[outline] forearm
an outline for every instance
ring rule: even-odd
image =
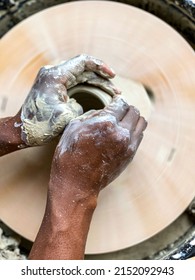
[[[61,259],[66,260],[83,259],[85,250],[86,241],[93,213],[96,207],[97,197],[93,195],[85,196],[79,193],[79,188],[75,188],[69,185],[70,186],[66,186],[66,190],[59,188],[57,192],[50,193],[50,188],[49,190],[47,204],[45,214],[40,229],[29,256],[29,259]],[[62,189],[62,194],[59,190]],[[49,200],[51,196],[52,200]]]
[[[25,144],[21,139],[21,129],[19,125],[21,122],[20,116],[19,114],[13,117],[9,117],[0,119],[0,156],[13,152],[27,146]]]

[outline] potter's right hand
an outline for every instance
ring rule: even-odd
[[[73,119],[83,113],[82,108],[74,99],[69,99],[66,90],[80,83],[88,83],[101,88],[112,96],[119,93],[109,79],[114,77],[114,72],[102,61],[91,56],[85,55],[83,54],[61,63],[55,66],[48,66],[42,67],[37,76],[33,86],[25,101],[21,109],[17,115],[21,120],[21,137],[24,143],[29,146],[43,145],[51,140],[62,132],[71,119]]]
[[[146,127],[146,121],[140,116],[138,111],[133,107],[124,102],[122,98],[119,96],[114,98],[111,104],[102,110],[89,113],[71,121],[65,129],[55,152],[52,165],[45,214],[38,234],[30,254],[30,259],[83,259],[87,237],[93,213],[97,204],[97,198],[100,191],[103,188],[118,176],[125,168],[133,158],[140,143],[143,136],[143,132]]]
[[[50,194],[54,192],[67,193],[67,192],[76,193],[81,196],[87,196],[91,193],[98,195],[99,191],[115,179],[123,171],[133,158],[142,139],[144,131],[147,125],[145,119],[141,117],[137,109],[128,105],[119,95],[113,99],[111,104],[101,110],[89,113],[71,121],[64,132],[58,145],[55,152],[52,167],[50,185]],[[59,185],[59,190],[55,187]],[[68,190],[67,186],[72,186]]]

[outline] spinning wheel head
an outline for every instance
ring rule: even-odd
[[[79,1],[54,7],[37,14],[22,22],[7,34],[0,42],[0,59],[1,117],[15,114],[19,109],[27,94],[39,69],[43,65],[49,64],[70,58],[81,53],[87,53],[103,60],[117,71],[117,75],[128,81],[132,79],[152,89],[153,95],[153,101],[146,107],[149,120],[144,139],[132,163],[117,180],[101,192],[96,210],[93,217],[87,242],[86,253],[93,253],[109,252],[131,246],[149,238],[164,228],[178,217],[185,209],[195,195],[195,175],[194,171],[195,149],[194,143],[195,99],[194,89],[195,85],[195,60],[194,53],[187,43],[169,26],[152,15],[127,5],[112,2],[100,1]],[[55,144],[51,144],[47,146],[29,149],[14,153],[0,159],[0,218],[17,232],[30,240],[34,240],[41,222],[45,206],[47,185],[49,180],[50,166]],[[124,94],[130,96],[131,92],[125,87]]]

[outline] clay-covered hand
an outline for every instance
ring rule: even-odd
[[[34,84],[23,105],[22,108],[18,114],[21,114],[21,128],[22,132],[21,135],[23,142],[29,146],[43,145],[48,142],[61,133],[70,120],[75,118],[83,113],[82,107],[73,99],[69,98],[67,94],[68,89],[80,83],[86,83],[94,85],[101,88],[113,96],[119,92],[110,81],[109,79],[114,77],[114,72],[102,61],[91,56],[85,55],[83,54],[61,63],[55,66],[46,66],[41,68],[35,80]]]
[[[51,173],[50,186],[59,186],[61,193],[64,186],[76,186],[78,193],[87,193],[94,192],[98,194],[100,190],[114,180],[126,167],[132,160],[143,137],[143,132],[146,128],[147,124],[144,118],[140,116],[139,111],[134,107],[127,104],[120,96],[116,96],[108,106],[101,110],[89,113],[71,121],[64,132],[54,154]]]

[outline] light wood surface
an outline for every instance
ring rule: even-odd
[[[189,258],[188,260],[195,260],[195,257],[191,257],[193,258]]]
[[[120,77],[131,79],[144,84],[151,88],[154,94],[154,99],[144,139],[132,163],[123,174],[100,194],[98,205],[93,218],[87,242],[86,253],[98,253],[114,251],[131,246],[149,238],[170,224],[183,212],[195,195],[195,147],[194,143],[195,131],[195,59],[194,52],[182,37],[166,24],[152,15],[133,7],[122,4],[103,1],[78,1],[51,8],[35,15],[22,22],[8,33],[0,42],[0,117],[12,115],[18,111],[31,86],[39,68],[43,65],[61,61],[82,53],[90,54],[102,59],[115,70]],[[18,233],[31,240],[35,239],[44,211],[47,186],[49,179],[50,166],[55,145],[51,144],[45,147],[39,147],[13,153],[0,159],[0,218]],[[125,95],[131,95],[130,91]]]

